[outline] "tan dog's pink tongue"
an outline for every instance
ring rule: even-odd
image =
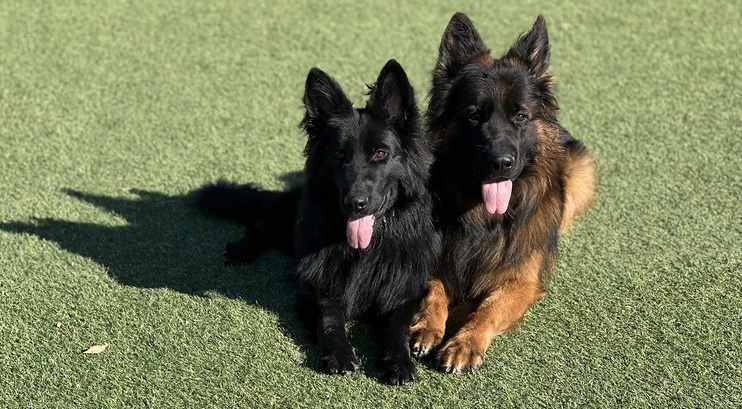
[[[512,190],[512,180],[507,180],[502,182],[492,183],[482,185],[482,195],[487,211],[491,214],[496,214],[501,215],[505,213],[508,207],[509,202]]]
[[[374,219],[374,215],[370,215],[354,220],[349,220],[347,224],[347,228],[346,232],[349,245],[355,249],[366,249],[370,243],[373,231]]]

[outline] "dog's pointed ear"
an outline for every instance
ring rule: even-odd
[[[318,68],[312,68],[308,74],[305,85],[305,91],[303,99],[305,110],[305,117],[302,124],[307,131],[311,131],[326,124],[327,120],[333,116],[344,114],[352,110],[352,104],[347,97],[338,83],[323,71]]]
[[[542,16],[538,16],[531,30],[520,37],[507,53],[505,58],[511,58],[520,61],[527,66],[530,74],[534,78],[535,94],[540,102],[542,115],[549,120],[555,120],[559,108],[554,93],[555,84],[553,76],[549,73],[550,48],[547,29],[545,20]]]
[[[539,15],[536,19],[534,24],[531,30],[520,37],[507,53],[507,57],[516,58],[527,64],[532,75],[539,78],[548,72],[550,56],[550,48],[546,23],[544,17]]]
[[[367,105],[367,109],[376,117],[387,121],[393,124],[404,124],[409,120],[417,117],[417,108],[414,91],[402,66],[395,59],[390,59],[381,70],[376,82],[373,86],[370,86],[370,95]]]
[[[439,53],[434,75],[434,80],[445,80],[455,76],[458,71],[467,64],[479,59],[483,62],[491,61],[490,51],[482,39],[471,20],[463,13],[457,12],[451,18],[444,32],[439,48]]]

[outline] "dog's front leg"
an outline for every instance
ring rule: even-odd
[[[449,312],[448,309],[449,300],[443,282],[438,278],[432,278],[427,285],[427,293],[421,302],[419,310],[415,315],[410,328],[412,336],[412,351],[415,356],[419,358],[425,356],[441,343],[444,336]]]
[[[381,317],[380,323],[382,338],[382,346],[381,363],[383,372],[383,381],[392,385],[401,385],[415,380],[415,366],[411,356],[409,343],[410,339],[409,326],[416,307],[415,302],[407,302]]]
[[[317,335],[317,339],[320,350],[320,358],[322,369],[331,374],[349,374],[359,367],[360,363],[348,338],[345,326],[346,322],[345,309],[342,302],[335,298],[321,298],[318,300]]]
[[[445,372],[460,373],[478,368],[483,362],[484,356],[494,337],[504,332],[523,317],[529,306],[542,297],[544,292],[539,276],[540,271],[543,267],[544,257],[542,252],[537,251],[521,263],[502,271],[493,273],[508,277],[504,282],[492,289],[472,313],[468,316],[466,321],[456,334],[442,347],[437,356],[439,365]]]

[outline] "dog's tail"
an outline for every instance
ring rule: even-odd
[[[251,246],[250,253],[274,248],[291,253],[294,229],[296,221],[298,203],[301,195],[301,187],[295,187],[286,191],[274,191],[264,190],[252,184],[238,184],[221,180],[214,183],[208,184],[195,191],[194,196],[196,206],[209,215],[237,222],[244,225],[248,228],[248,236],[240,246]]]

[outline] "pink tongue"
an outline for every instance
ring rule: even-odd
[[[502,182],[492,183],[482,185],[482,194],[486,209],[491,214],[496,214],[501,215],[505,213],[508,207],[509,202],[512,190],[512,180],[507,180]]]
[[[355,249],[366,249],[370,243],[373,231],[374,217],[373,215],[369,215],[355,220],[349,220],[347,224],[347,228],[346,232],[349,245]]]

